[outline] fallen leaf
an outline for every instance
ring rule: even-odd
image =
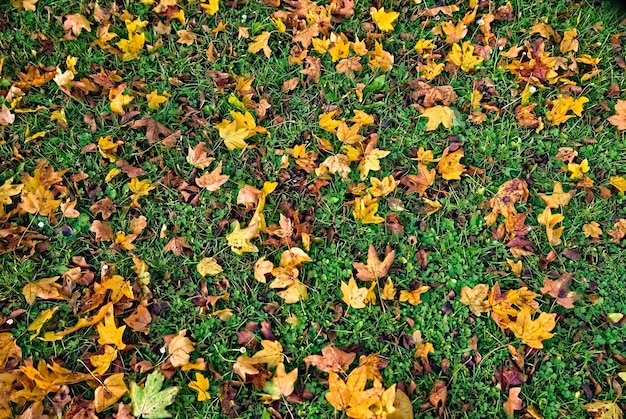
[[[624,416],[623,412],[619,405],[614,401],[596,401],[583,405],[583,409],[588,412],[596,414],[594,416],[595,419],[622,419]]]
[[[36,319],[28,326],[27,330],[33,332],[30,338],[31,341],[38,336],[40,332],[42,327],[44,326],[46,322],[50,320],[58,310],[58,307],[53,307],[53,308],[42,311]],[[0,365],[2,365],[1,361]]]
[[[503,403],[503,407],[506,413],[509,417],[513,417],[516,410],[521,410],[523,405],[523,401],[518,397],[521,391],[521,387],[511,387],[509,391],[508,399]]]
[[[224,270],[222,268],[213,257],[206,257],[201,259],[197,266],[197,270],[202,277],[209,276],[213,276],[219,274]]]
[[[83,16],[79,14],[65,15],[65,20],[63,24],[63,29],[66,31],[71,31],[74,36],[79,36],[84,28],[87,32],[91,32],[91,23]]]
[[[363,281],[373,281],[379,278],[386,276],[394,259],[395,251],[391,250],[385,254],[383,261],[379,259],[377,252],[373,245],[370,245],[368,249],[367,264],[355,262],[351,263],[357,271],[356,277]]]
[[[516,321],[508,324],[508,328],[514,333],[516,337],[520,338],[522,342],[533,348],[541,349],[543,346],[542,341],[551,338],[554,334],[549,332],[556,326],[556,321],[555,323],[556,313],[549,314],[541,312],[535,320],[532,320],[528,309],[522,309],[517,314]]]
[[[423,302],[421,300],[421,295],[427,292],[431,288],[428,286],[421,286],[416,289],[410,291],[402,290],[400,291],[399,302],[408,302],[412,305],[417,305]]]
[[[113,346],[108,345],[104,345],[103,349],[105,353],[90,356],[89,360],[94,368],[92,371],[93,374],[99,376],[105,374],[108,370],[115,359],[117,358],[118,352]]]
[[[355,206],[353,211],[353,215],[355,219],[360,221],[364,224],[376,224],[384,222],[386,220],[382,217],[376,215],[379,206],[377,198],[374,198],[368,194],[361,198],[356,196],[355,200]]]
[[[575,195],[576,191],[572,190],[566,193],[563,192],[562,186],[561,182],[555,181],[552,195],[540,194],[539,193],[539,197],[545,202],[548,207],[554,209],[567,206],[574,195]]]
[[[559,51],[563,54],[572,51],[577,53],[579,46],[579,42],[577,38],[578,32],[576,28],[571,28],[573,29],[566,30],[559,46]]]
[[[128,392],[128,389],[124,381],[124,373],[118,373],[110,376],[105,379],[102,385],[95,389],[94,397],[95,409],[98,413],[105,410],[116,403],[122,396]]]
[[[168,345],[169,360],[173,367],[177,367],[185,365],[189,363],[190,355],[194,350],[195,345],[186,335],[187,330],[183,329],[175,336],[171,339]]]
[[[282,345],[278,341],[262,340],[261,343],[263,349],[255,353],[252,357],[253,361],[259,364],[265,364],[269,367],[276,367],[283,362],[284,356],[282,352],[283,350]]]
[[[432,131],[437,129],[442,123],[444,127],[449,129],[452,128],[455,117],[454,113],[452,109],[446,106],[437,105],[426,109],[422,112],[421,116],[428,118],[428,122],[425,128],[427,132],[428,131]]]
[[[430,403],[440,415],[444,411],[447,398],[447,386],[443,380],[437,380],[434,384],[429,394],[428,399]]]
[[[616,128],[620,131],[626,129],[626,100],[618,100],[615,106],[615,114],[606,119],[613,125],[618,127]],[[2,123],[2,119],[0,115],[0,126]],[[3,109],[4,111],[4,104]]]
[[[489,292],[489,286],[485,284],[479,284],[472,288],[466,286],[462,287],[461,292],[460,302],[465,305],[469,306],[470,311],[476,316],[480,317],[481,313],[489,311],[489,304],[487,300]]]
[[[456,150],[450,153],[450,147],[446,147],[440,160],[437,166],[437,170],[445,180],[460,180],[461,176],[466,170],[465,166],[460,163],[460,159],[464,157],[464,152],[462,148]]]
[[[366,307],[365,300],[367,296],[368,292],[368,288],[359,288],[356,283],[356,282],[352,276],[347,283],[341,281],[341,286],[342,300],[350,307],[357,309]]]
[[[295,388],[295,382],[298,376],[298,372],[297,368],[293,369],[291,372],[287,373],[283,362],[281,362],[277,367],[275,372],[271,380],[266,382],[263,388],[263,390],[271,396],[271,400],[279,400],[283,397],[287,397],[293,393]]]
[[[272,51],[268,44],[271,33],[265,30],[264,32],[257,36],[253,37],[254,42],[250,43],[248,47],[248,52],[255,54],[262,50],[263,50],[264,54],[266,58],[270,58]]]
[[[146,96],[147,104],[148,102],[148,107],[153,110],[159,110],[160,106],[167,101],[168,96],[164,91],[164,95],[159,95],[157,90],[154,90]]]
[[[203,374],[196,372],[195,375],[195,381],[190,381],[188,385],[190,389],[194,390],[198,392],[197,401],[202,401],[209,400],[211,396],[209,392],[209,381]]]
[[[179,389],[178,387],[171,387],[161,390],[165,378],[159,370],[156,370],[147,376],[144,388],[142,388],[134,382],[130,382],[130,388],[129,392],[131,400],[131,406],[132,413],[135,417],[152,418],[167,418],[172,416],[166,409],[169,405],[173,403],[176,395]]]
[[[600,237],[603,233],[600,227],[600,224],[594,221],[590,222],[590,223],[583,225],[583,230],[585,237],[590,237],[596,239]]]
[[[619,176],[614,176],[610,178],[610,184],[620,191],[618,192],[625,193],[626,191],[626,178]]]
[[[46,300],[68,300],[69,298],[64,294],[62,285],[56,282],[61,276],[54,276],[56,277],[45,278],[35,282],[27,284],[23,288],[22,292],[28,304],[34,304],[36,297]]]
[[[188,248],[189,250],[190,246],[187,242],[186,237],[174,237],[169,241],[163,249],[163,253],[171,252],[177,257],[182,255],[184,249]]]
[[[574,302],[580,298],[578,294],[569,290],[572,278],[572,274],[565,273],[558,279],[553,281],[545,277],[543,286],[540,290],[543,294],[547,294],[556,299],[557,304],[558,304],[565,308],[574,308]]]
[[[325,372],[334,371],[334,372],[347,371],[350,365],[356,357],[356,354],[352,352],[345,352],[331,345],[322,348],[322,355],[311,355],[304,358],[304,362],[308,366],[312,365]]]
[[[2,104],[1,108],[0,109],[0,126],[7,126],[13,124],[15,120],[15,116],[5,104]]]
[[[370,10],[370,14],[373,20],[379,29],[383,32],[393,31],[394,27],[393,23],[397,20],[399,16],[399,12],[385,12],[384,7],[377,9],[371,6]]]
[[[99,336],[98,343],[102,345],[108,345],[106,344],[114,345],[117,349],[122,350],[126,347],[122,340],[124,331],[127,326],[122,326],[117,328],[114,317],[114,311],[112,305],[104,316],[103,321],[97,324],[97,331]]]

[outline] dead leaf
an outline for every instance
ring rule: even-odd
[[[347,371],[350,365],[356,357],[356,354],[352,352],[345,352],[331,345],[322,348],[322,355],[313,355],[307,356],[304,360],[307,366],[313,365],[314,366],[325,372],[334,371],[334,372]]]
[[[382,262],[378,257],[377,252],[373,245],[369,245],[368,251],[367,264],[355,262],[351,263],[357,271],[356,277],[363,281],[374,281],[382,277],[386,276],[393,262],[395,253],[394,250],[388,249]]]
[[[186,335],[187,331],[184,329],[172,338],[168,344],[169,362],[175,367],[183,366],[189,363],[190,355],[194,350],[195,345]]]
[[[509,417],[513,417],[516,410],[521,410],[523,405],[523,401],[518,397],[521,391],[521,387],[513,387],[509,389],[509,395],[507,400],[503,403],[503,407],[506,413]]]

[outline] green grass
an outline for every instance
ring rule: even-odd
[[[82,329],[55,343],[29,339],[28,325],[45,309],[59,306],[59,312],[43,330],[62,330],[76,323],[75,302],[86,298],[84,286],[77,285],[75,301],[37,301],[29,307],[21,292],[25,284],[67,272],[74,256],[83,256],[99,281],[102,264],[115,264],[119,274],[136,283],[131,254],[97,242],[88,228],[96,217],[88,210],[93,202],[108,196],[118,209],[109,220],[113,231],[130,233],[130,218],[145,215],[149,225],[136,240],[134,254],[150,265],[153,321],[147,336],[127,330],[123,337],[128,346],[115,365],[137,383],[147,375],[132,370],[134,364],[145,359],[158,366],[166,360],[163,336],[185,329],[196,346],[191,359],[205,358],[212,399],[200,403],[187,384],[195,374],[177,369],[165,385],[182,387],[170,410],[176,418],[228,417],[221,401],[229,385],[234,389],[235,418],[270,417],[270,407],[285,417],[347,417],[326,402],[327,375],[302,361],[330,343],[361,355],[378,353],[390,362],[382,371],[385,387],[397,382],[416,387],[410,396],[416,417],[438,417],[435,409],[426,404],[434,382],[444,380],[449,391],[445,406],[448,417],[506,417],[503,407],[509,392],[495,379],[499,368],[515,368],[506,345],[526,348],[526,381],[519,384],[524,406],[518,417],[531,405],[546,418],[590,417],[581,407],[592,399],[625,402],[617,388],[625,383],[618,377],[626,350],[624,320],[614,325],[606,315],[626,312],[626,242],[612,243],[606,233],[619,218],[626,218],[624,192],[601,199],[598,186],[609,187],[610,176],[626,176],[626,140],[609,122],[617,98],[606,97],[610,83],[626,86],[623,70],[617,66],[609,38],[619,31],[620,13],[611,7],[564,1],[545,2],[513,1],[514,20],[492,22],[492,33],[507,40],[503,51],[497,50],[473,73],[442,74],[428,84],[453,86],[459,98],[452,106],[461,116],[454,128],[427,132],[419,111],[408,106],[410,92],[405,85],[419,77],[413,44],[420,38],[436,38],[431,32],[438,19],[423,27],[424,18],[410,18],[432,2],[382,2],[387,10],[402,11],[394,31],[381,38],[383,45],[396,59],[381,91],[366,93],[360,103],[354,92],[358,82],[369,86],[381,73],[366,66],[353,80],[337,73],[328,53],[320,57],[322,69],[319,83],[306,82],[300,65],[289,65],[290,36],[277,33],[269,17],[277,10],[254,2],[241,2],[236,10],[223,4],[215,17],[200,12],[195,2],[182,2],[187,24],[173,21],[171,35],[158,35],[153,28],[158,19],[151,7],[132,1],[117,2],[119,7],[148,22],[147,44],[163,43],[153,54],[143,50],[138,60],[125,62],[110,52],[90,45],[97,37],[91,3],[60,0],[38,0],[35,12],[17,10],[5,2],[0,5],[0,58],[6,58],[0,78],[0,104],[12,105],[3,97],[29,65],[59,66],[64,72],[67,55],[78,57],[76,81],[99,73],[101,68],[116,71],[135,98],[127,109],[139,112],[128,120],[111,113],[106,95],[90,94],[84,99],[69,98],[53,81],[27,90],[18,107],[40,110],[16,115],[15,123],[0,127],[0,182],[32,173],[39,158],[48,160],[56,170],[69,169],[62,182],[82,216],[74,219],[23,214],[0,220],[0,232],[16,224],[48,237],[36,250],[22,249],[0,254],[0,332],[10,332],[21,346],[23,359],[57,361],[73,371],[86,372],[88,357],[99,349],[95,327]],[[355,108],[376,116],[376,125],[366,129],[379,135],[378,148],[392,152],[370,176],[417,174],[410,150],[425,147],[439,156],[454,136],[463,143],[464,163],[485,170],[449,183],[438,175],[427,195],[442,202],[442,209],[429,217],[422,214],[423,200],[400,187],[380,202],[379,215],[393,213],[387,198],[401,200],[406,210],[397,213],[406,232],[396,236],[383,224],[361,224],[352,217],[350,185],[361,182],[354,163],[348,180],[335,175],[317,198],[306,189],[317,177],[292,168],[281,169],[281,156],[275,152],[306,143],[308,151],[319,151],[318,164],[331,154],[319,149],[316,137],[329,139],[338,152],[341,145],[335,136],[319,129],[318,117],[330,104],[340,108],[347,119]],[[584,83],[576,73],[569,76],[589,99],[582,116],[538,132],[518,125],[513,112],[519,101],[510,92],[524,88],[505,67],[509,60],[501,55],[511,47],[539,38],[528,29],[543,17],[560,34],[574,27],[579,30],[579,53],[601,58],[599,75]],[[254,280],[253,266],[260,255],[277,264],[286,246],[259,245],[259,254],[234,255],[225,239],[234,220],[247,224],[253,214],[237,204],[237,192],[246,183],[261,189],[264,181],[279,181],[278,189],[268,197],[264,212],[267,224],[278,224],[280,214],[297,209],[301,221],[310,224],[312,244],[300,277],[308,288],[309,299],[287,306],[273,289]],[[557,314],[557,326],[541,350],[530,349],[484,314],[477,318],[459,300],[462,287],[499,283],[504,290],[526,286],[539,294],[545,277],[564,272],[573,273],[571,289],[581,296],[573,309],[561,308],[547,294],[537,297],[542,311]],[[242,382],[231,367],[241,352],[236,336],[250,322],[268,322],[288,358],[287,369],[298,368],[296,395],[311,394],[300,403],[283,400],[264,406],[258,389]],[[430,285],[421,305],[388,301],[357,310],[343,304],[339,285],[354,274],[352,262],[364,262],[371,244],[381,253],[388,243],[397,253],[390,274],[398,290]],[[510,251],[485,223],[486,204],[502,183],[517,177],[528,181],[531,198],[517,210],[530,212],[526,221],[535,255],[523,257],[524,275],[517,279],[505,263]],[[208,71],[216,71],[253,79],[254,101],[264,98],[272,105],[264,119],[255,120],[270,132],[248,140],[254,147],[229,152],[213,127],[237,108],[228,101],[235,88],[220,91]],[[575,147],[581,159],[589,159],[592,200],[581,187],[563,212],[563,243],[552,248],[537,218],[545,206],[537,194],[551,192],[555,181],[575,187],[554,156],[561,147]],[[199,191],[197,205],[191,205],[175,187],[167,186],[172,178],[191,183],[202,173],[186,162],[187,148],[203,141],[230,180],[217,192]],[[142,170],[157,189],[139,199],[142,208],[130,208],[129,177],[122,173],[107,184],[104,177],[117,165],[82,149],[106,135],[125,141],[115,154]],[[487,78],[494,82],[500,111],[478,126],[467,121],[473,82]],[[173,131],[181,130],[181,136],[170,148],[148,141],[144,129],[131,129],[131,122],[147,115]],[[334,32],[367,38],[361,22],[371,22],[368,3],[357,2],[354,17],[333,25]],[[229,308],[233,314],[227,322],[202,312],[194,303],[205,280],[210,295],[231,294],[207,311]],[[238,26],[247,26],[252,37],[271,30],[272,57],[246,52],[251,39],[237,39]],[[92,22],[92,29],[73,40],[62,40],[64,15],[82,13]],[[429,358],[430,371],[422,371],[413,346],[405,342],[417,329],[436,350]],[[531,96],[538,115],[546,119],[547,103],[561,93],[556,85],[548,85]],[[225,271],[216,277],[201,278],[195,266],[205,256],[215,256]],[[177,257],[162,250],[172,237],[187,237],[189,252]],[[148,109],[144,95],[154,90],[170,93],[168,101],[157,111]],[[602,240],[592,242],[581,233],[583,224],[598,221],[605,233]],[[92,401],[95,390],[85,382],[70,386],[70,395]],[[191,46],[177,44],[177,29],[194,31],[198,40]],[[49,120],[52,110],[64,108],[68,128]],[[119,15],[108,29],[123,38],[128,34]],[[281,85],[295,76],[301,80],[297,88],[283,94]],[[210,63],[205,53],[211,42],[221,57]],[[476,336],[482,360],[477,363],[469,346]],[[546,269],[541,259],[554,249],[557,258]],[[546,50],[560,57],[558,44],[546,40]],[[464,40],[473,40],[480,32],[474,22]],[[45,137],[26,142],[26,133],[46,132]],[[80,170],[90,177],[76,183],[69,178]],[[228,28],[215,36],[210,31],[222,20]],[[450,47],[438,40],[437,51],[445,57]],[[93,131],[83,118],[91,113],[96,121]],[[427,266],[420,267],[419,251],[427,252]],[[11,404],[16,416],[29,404]],[[566,257],[564,249],[580,254],[578,261]],[[464,3],[453,18],[460,19],[467,10]],[[285,322],[292,314],[299,318],[297,326]],[[492,12],[504,2],[491,2]],[[111,418],[113,408],[100,414]],[[18,198],[5,208],[15,208]]]

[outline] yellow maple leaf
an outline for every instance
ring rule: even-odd
[[[616,188],[617,189],[622,193],[626,192],[626,178],[619,176],[614,176],[610,178],[610,184]],[[0,195],[1,197],[1,193],[0,191]]]
[[[369,55],[370,59],[368,65],[371,69],[375,70],[379,70],[383,72],[391,71],[394,61],[394,56],[389,52],[384,50],[382,46],[379,42],[375,42],[375,46],[374,51],[370,52]]]
[[[268,44],[271,33],[267,31],[263,31],[260,35],[253,37],[254,42],[250,43],[248,47],[248,52],[255,54],[262,50],[263,50],[264,54],[266,58],[270,58],[272,51]]]
[[[428,291],[431,288],[428,286],[422,286],[410,291],[402,290],[400,291],[399,302],[408,302],[412,305],[417,305],[421,303],[421,295]]]
[[[230,246],[232,251],[240,255],[246,252],[258,252],[257,246],[250,242],[251,240],[259,236],[259,227],[255,224],[242,229],[240,227],[240,223],[236,220],[233,231],[226,236],[227,241]]]
[[[308,298],[308,294],[306,286],[301,282],[297,279],[293,279],[292,284],[288,286],[285,290],[278,292],[277,295],[283,299],[285,304],[294,304],[300,301],[306,301]]]
[[[600,227],[600,224],[594,221],[590,222],[590,223],[583,225],[583,232],[585,236],[585,237],[598,238],[603,234],[603,233]]]
[[[601,401],[597,400],[583,405],[583,409],[588,412],[596,414],[594,416],[595,419],[622,419],[624,416],[623,412],[619,405],[614,401]]]
[[[414,47],[414,49],[417,53],[422,54],[425,50],[429,50],[429,51],[435,48],[435,45],[432,40],[422,39],[419,39]]]
[[[131,197],[131,202],[134,207],[139,208],[140,206],[137,200],[142,196],[147,196],[150,191],[154,190],[157,186],[152,185],[148,178],[140,181],[138,178],[132,178],[130,182],[126,184],[133,193]]]
[[[219,264],[214,257],[205,257],[199,262],[197,266],[197,270],[200,274],[200,275],[204,277],[208,275],[211,276],[217,275],[223,271],[222,267]]]
[[[211,396],[209,392],[209,381],[203,374],[196,372],[195,375],[195,381],[190,381],[188,385],[190,389],[194,390],[198,392],[197,401],[202,401],[209,400]]]
[[[576,163],[568,163],[567,169],[570,173],[570,179],[580,179],[584,174],[588,172],[590,168],[587,159],[584,159],[580,164]]]
[[[383,32],[393,31],[394,27],[393,23],[397,20],[399,16],[399,12],[385,12],[384,7],[377,9],[371,6],[370,10],[370,14],[379,29]]]
[[[334,110],[324,113],[319,116],[319,124],[322,129],[326,131],[334,133],[338,127],[343,121],[333,119],[335,115],[338,111]]]
[[[559,46],[559,49],[562,54],[572,51],[577,53],[579,46],[579,42],[577,38],[578,32],[576,28],[569,29],[571,30],[566,30]]]
[[[275,367],[282,363],[284,358],[282,345],[278,341],[262,340],[261,343],[263,349],[257,352],[252,356],[252,360],[257,363],[261,364],[265,364],[269,367]]]
[[[265,128],[257,126],[253,116],[249,112],[245,112],[245,114],[235,111],[230,111],[232,118],[233,116],[233,121],[223,120],[213,128],[218,129],[220,136],[229,150],[239,149],[243,149],[247,146],[246,139],[250,138],[258,133],[268,133]]]
[[[34,332],[30,338],[31,341],[38,336],[41,330],[45,323],[51,319],[58,310],[58,307],[53,307],[53,308],[42,311],[36,319],[28,326],[27,330]]]
[[[330,46],[330,40],[326,38],[322,38],[316,37],[312,39],[312,45],[314,50],[320,54],[325,54],[328,50]]]
[[[98,150],[100,154],[111,162],[115,162],[117,160],[117,156],[114,154],[117,150],[124,142],[122,141],[113,141],[112,136],[106,136],[98,138]]]
[[[376,171],[380,170],[380,163],[379,159],[386,157],[391,152],[386,150],[381,150],[377,148],[371,150],[366,150],[362,159],[359,163],[358,168],[360,175],[360,180],[365,180],[367,177],[370,171]]]
[[[328,52],[331,56],[332,62],[335,62],[343,58],[347,58],[349,54],[351,44],[348,40],[346,36],[342,33],[338,35],[332,32],[330,36],[329,43],[330,47],[328,48]]]
[[[380,296],[381,300],[395,300],[396,290],[393,283],[393,282],[390,277],[388,277],[383,288],[382,292],[380,292]]]
[[[428,59],[425,64],[420,62],[417,67],[420,74],[425,80],[431,80],[438,76],[443,70],[445,66],[443,63],[435,63],[432,59]]]
[[[345,121],[338,121],[336,133],[337,137],[343,144],[352,145],[360,143],[364,138],[359,132],[361,125],[357,123],[353,124],[352,126],[348,126]]]
[[[218,12],[219,8],[219,0],[208,0],[208,3],[202,2],[201,1],[200,5],[210,16],[214,15]]]
[[[355,197],[355,207],[353,211],[353,215],[356,220],[360,220],[364,224],[369,224],[371,223],[376,224],[384,222],[384,218],[376,215],[379,206],[377,198],[374,198],[368,194],[363,197]]]
[[[481,313],[489,311],[489,304],[487,300],[489,292],[489,286],[485,284],[479,284],[472,288],[466,286],[462,287],[461,292],[460,302],[465,305],[469,306],[470,311],[476,316],[480,317]]]
[[[427,132],[428,131],[432,131],[438,128],[442,123],[445,128],[452,128],[455,117],[454,112],[452,109],[446,106],[437,105],[433,107],[425,109],[420,116],[428,118],[428,122],[425,128]]]
[[[483,60],[483,58],[479,56],[473,55],[474,47],[470,41],[466,41],[462,43],[462,47],[457,44],[453,44],[451,52],[446,57],[462,70],[466,72],[471,72],[475,70],[476,65],[480,64]]]
[[[356,34],[355,37],[355,41],[351,42],[351,47],[354,53],[360,56],[367,54],[368,50],[366,45],[365,40],[359,40],[358,36]]]
[[[137,33],[129,30],[128,39],[121,39],[116,44],[123,54],[121,59],[124,61],[130,61],[139,58],[140,54],[143,49],[145,45],[146,38],[144,32]]]
[[[169,95],[165,92],[161,95],[159,95],[157,90],[154,90],[146,96],[148,107],[153,110],[159,110],[161,104],[165,103],[166,102]]]
[[[464,157],[464,151],[460,148],[450,153],[450,147],[447,147],[444,151],[437,166],[437,170],[445,180],[460,180],[460,175],[466,171],[465,165],[460,164],[460,160]]]
[[[550,207],[546,207],[542,213],[538,217],[538,223],[546,226],[546,231],[549,243],[554,246],[555,246],[561,243],[561,239],[560,238],[564,227],[554,228],[556,224],[564,220],[564,216],[561,214],[552,214]]]
[[[36,11],[36,4],[39,0],[11,0],[12,5],[17,8],[22,10],[31,11]]]
[[[572,190],[564,194],[561,182],[556,181],[553,188],[553,193],[550,195],[542,194],[538,194],[540,198],[544,201],[548,207],[554,209],[567,206],[574,195],[575,195],[576,191]]]
[[[91,372],[95,375],[99,376],[105,374],[108,370],[113,362],[117,357],[118,352],[113,346],[109,345],[103,345],[104,353],[90,356],[89,360],[94,368]]]
[[[577,99],[575,99],[568,95],[560,95],[558,98],[552,101],[552,107],[546,116],[548,121],[554,125],[559,125],[564,122],[575,116],[582,116],[583,108],[584,104],[590,100],[586,97],[582,96]],[[571,110],[575,114],[573,115],[567,113]]]
[[[33,304],[37,297],[46,300],[50,299],[57,300],[66,300],[70,298],[63,292],[63,286],[56,282],[61,276],[54,276],[56,277],[45,278],[35,282],[27,284],[23,288],[22,292],[28,304]]]
[[[4,206],[12,203],[11,197],[15,196],[20,194],[24,186],[23,184],[12,184],[13,176],[4,182],[0,187],[0,218],[5,214]]]
[[[357,309],[366,307],[365,300],[368,294],[368,288],[359,288],[356,283],[355,279],[352,276],[347,283],[343,282],[342,281],[341,286],[342,300],[350,307]]]
[[[525,308],[517,313],[516,321],[508,324],[508,328],[515,334],[515,336],[521,339],[523,343],[533,348],[541,349],[543,346],[542,341],[551,338],[554,334],[549,332],[555,327],[556,323],[555,321],[556,313],[540,313],[538,317],[532,321],[530,312]]]
[[[96,412],[100,413],[116,403],[122,396],[128,392],[128,389],[124,381],[124,373],[118,373],[110,376],[105,379],[101,386],[97,387],[94,394],[94,404]]]
[[[375,197],[386,196],[393,192],[396,188],[399,182],[396,181],[392,174],[380,180],[375,177],[371,177],[370,180],[372,187],[368,188],[368,192]]]
[[[98,343],[102,345],[108,345],[106,344],[114,345],[117,349],[121,350],[126,347],[122,340],[124,331],[126,327],[125,325],[117,328],[114,317],[114,312],[112,304],[109,309],[105,314],[102,322],[98,323],[96,327],[99,336]]]
[[[295,388],[295,382],[298,376],[298,372],[297,368],[288,373],[287,374],[283,361],[277,367],[275,372],[271,380],[266,382],[263,390],[269,394],[263,395],[263,399],[264,403],[270,403],[275,400],[279,400],[292,394]]]
[[[112,111],[120,115],[124,114],[123,107],[129,104],[135,98],[131,95],[122,94],[126,87],[126,82],[116,87],[109,90],[108,97],[110,101],[110,107]]]

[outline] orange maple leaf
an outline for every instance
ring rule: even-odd
[[[615,114],[607,119],[612,125],[617,126],[618,130],[626,130],[626,100],[618,100],[615,106]]]

